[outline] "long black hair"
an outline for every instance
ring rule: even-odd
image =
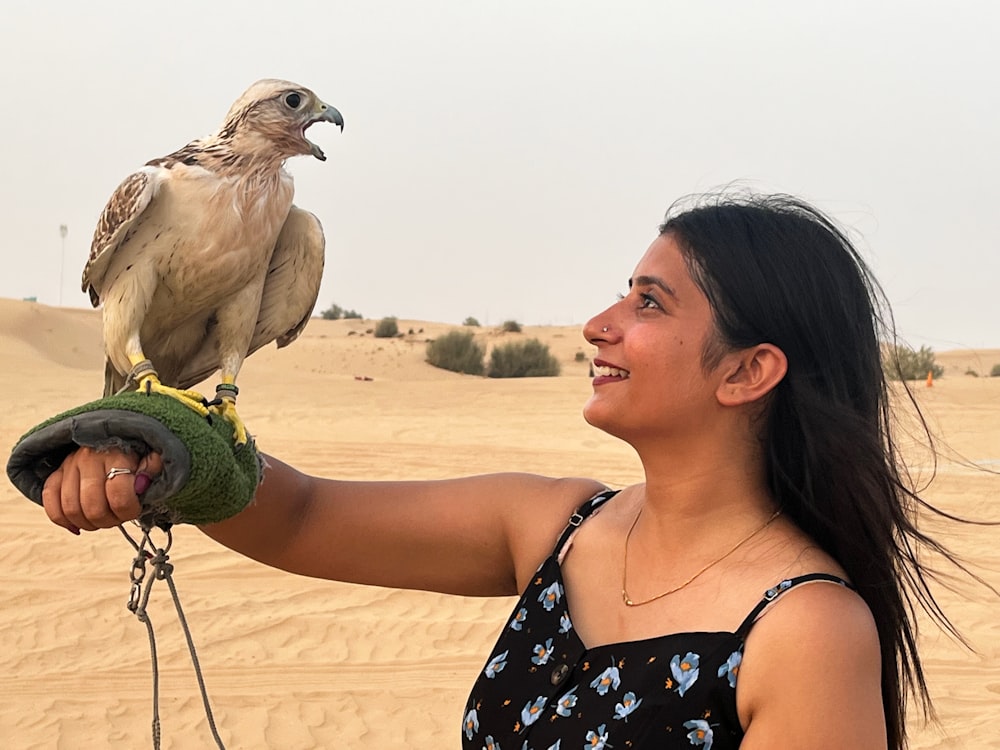
[[[703,352],[706,367],[722,352],[769,342],[783,350],[788,362],[787,373],[773,393],[762,427],[770,490],[785,513],[843,567],[874,616],[880,642],[883,702],[889,745],[894,750],[906,746],[905,712],[908,695],[919,696],[926,715],[930,705],[916,642],[915,614],[919,605],[952,633],[956,632],[937,604],[927,582],[934,575],[917,556],[926,547],[956,562],[948,551],[916,527],[916,511],[922,506],[932,509],[909,484],[893,439],[889,395],[882,355],[884,342],[896,340],[886,297],[858,251],[840,228],[819,210],[792,196],[725,192],[673,204],[659,230],[677,240],[693,279],[707,296],[715,318],[717,339]]]

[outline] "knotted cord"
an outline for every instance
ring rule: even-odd
[[[151,527],[141,524],[142,534],[140,541],[136,542],[123,527],[118,527],[136,552],[130,572],[131,587],[127,607],[146,626],[150,644],[152,668],[152,737],[154,750],[160,750],[161,735],[158,705],[159,701],[159,678],[156,645],[153,627],[146,608],[154,580],[163,580],[167,582],[188,647],[198,683],[207,720],[217,747],[221,750],[226,750],[218,733],[192,636],[182,609],[176,587],[172,578],[173,566],[169,561],[168,552],[172,544],[172,535],[169,528],[165,529],[166,541],[165,547],[157,548],[150,537]],[[146,564],[152,565],[152,575],[146,578]]]

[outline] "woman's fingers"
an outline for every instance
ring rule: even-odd
[[[142,495],[150,486],[154,477],[158,476],[162,471],[162,457],[156,453],[151,453],[141,459],[138,465],[135,478],[133,485],[134,490],[137,495]]]
[[[141,507],[135,487],[138,476],[138,462],[134,456],[127,456],[124,463],[118,458],[109,463],[106,459],[104,466],[106,470],[102,476],[92,477],[95,484],[93,494],[84,493],[85,502],[90,501],[94,504],[87,507],[88,518],[103,528],[115,526],[138,517]],[[127,472],[120,472],[115,469],[127,469]]]
[[[115,526],[122,522],[111,506],[122,506],[127,504],[122,491],[128,492],[131,485],[131,477],[137,463],[136,457],[127,455],[117,451],[98,452],[83,447],[68,458],[64,464],[65,477],[63,483],[63,511],[70,522],[83,530],[93,530]],[[127,471],[109,476],[112,469]],[[74,493],[79,497],[74,504]]]
[[[63,484],[65,473],[65,463],[48,477],[43,487],[42,496],[44,510],[51,521],[75,534],[80,534],[80,529],[66,518],[62,505],[64,497]]]
[[[42,492],[43,505],[50,520],[74,533],[85,530],[113,527],[138,517],[141,507],[138,496],[148,488],[154,476],[162,470],[162,460],[155,453],[139,461],[136,456],[112,450],[99,452],[88,448],[81,448],[66,458],[61,467],[47,479]]]
[[[90,491],[90,487],[85,487],[80,470],[81,461],[86,465],[94,459],[86,454],[88,449],[82,449],[67,457],[59,469],[49,477],[43,488],[43,506],[52,521],[70,530],[94,530],[98,527],[91,523],[84,514],[82,496],[85,491]]]

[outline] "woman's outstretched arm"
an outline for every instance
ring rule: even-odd
[[[527,474],[505,473],[435,481],[364,482],[323,479],[305,474],[269,456],[263,482],[250,506],[230,519],[202,527],[204,532],[226,546],[263,563],[299,574],[350,582],[470,595],[509,595],[520,591],[548,552],[572,511],[602,486],[588,479],[556,479]],[[138,516],[140,508],[131,477],[106,478],[111,467],[126,467],[156,475],[160,467],[156,454],[142,460],[115,451],[97,452],[81,448],[68,458],[46,483],[42,501],[51,520],[69,529],[93,530],[115,526]]]

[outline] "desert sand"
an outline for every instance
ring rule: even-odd
[[[229,748],[458,748],[463,701],[512,605],[511,599],[473,599],[349,585],[298,577],[263,567],[217,545],[192,527],[176,527],[171,555],[174,576],[196,644],[222,738]],[[248,361],[240,378],[242,413],[262,448],[308,471],[344,478],[430,478],[513,469],[556,475],[586,475],[618,487],[642,478],[631,450],[585,424],[579,412],[590,391],[586,361],[576,362],[576,352],[593,353],[576,327],[526,327],[522,334],[503,334],[483,326],[478,333],[488,343],[520,336],[540,338],[562,362],[563,374],[555,379],[492,380],[440,371],[424,363],[425,342],[453,326],[400,320],[401,339],[373,339],[373,321],[313,321],[291,348],[262,350]],[[150,748],[151,689],[150,656],[145,628],[126,610],[132,550],[114,529],[75,537],[54,526],[4,478],[0,485],[4,530],[0,537],[0,745],[6,748]],[[100,396],[103,371],[99,313],[0,299],[0,389],[4,396],[0,441],[5,458],[21,433],[52,414]],[[925,726],[914,711],[912,748],[1000,748],[1000,599],[981,586],[960,581],[957,592],[937,587],[938,599],[975,651],[966,650],[923,619],[921,647],[939,721]],[[1000,470],[1000,378],[981,377],[1000,361],[1000,350],[937,353],[947,373],[930,388],[921,382],[912,389],[939,441],[942,455],[926,497],[948,512],[1000,522],[1000,477],[979,467]],[[213,747],[182,635],[166,586],[157,585],[149,609],[159,648],[163,748]],[[984,578],[1000,589],[1000,529],[930,521],[926,523]],[[931,476],[930,454],[914,442],[906,444],[907,459],[924,480]],[[901,407],[901,427],[911,432],[913,424]]]

